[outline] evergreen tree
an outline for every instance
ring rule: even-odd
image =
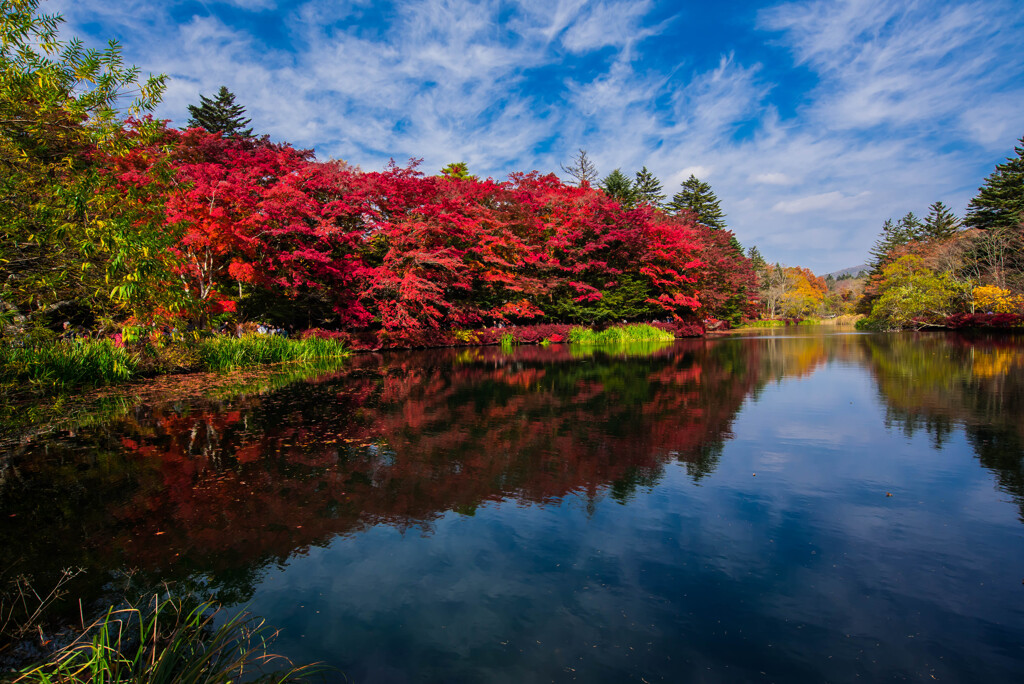
[[[751,262],[752,267],[754,268],[755,272],[760,272],[768,265],[756,246],[751,246],[747,255]]]
[[[569,166],[561,165],[562,170],[567,174],[576,180],[575,185],[581,186],[585,183],[592,186],[598,179],[598,173],[596,165],[589,158],[585,149],[580,148],[577,155],[573,159]]]
[[[219,133],[226,136],[252,137],[253,133],[251,128],[244,128],[250,123],[250,119],[244,118],[245,108],[235,103],[235,96],[225,86],[221,86],[215,98],[211,99],[200,94],[200,105],[187,105],[191,116],[186,127],[190,128],[201,127],[211,133]]]
[[[619,169],[616,169],[601,181],[600,187],[611,197],[617,201],[625,208],[632,208],[635,204],[636,197],[635,191],[629,178]]]
[[[689,178],[681,184],[681,189],[673,197],[668,206],[672,211],[677,212],[688,210],[695,213],[699,222],[710,227],[721,229],[726,229],[725,216],[720,207],[718,199],[708,183],[701,181],[691,174]]]
[[[468,165],[464,162],[452,162],[440,170],[440,175],[446,178],[468,180],[477,180],[477,176],[470,174],[468,170]]]
[[[644,166],[636,175],[633,184],[635,199],[637,205],[646,204],[656,208],[660,208],[666,197],[663,193],[663,189],[659,180]]]
[[[961,224],[960,220],[942,201],[938,201],[929,206],[929,212],[921,226],[922,237],[933,239],[947,239],[957,232]]]
[[[923,238],[923,225],[919,218],[911,211],[904,215],[897,224],[897,232],[902,236],[904,236],[903,243],[917,240]]]
[[[1016,157],[1010,157],[1004,163],[997,165],[995,169],[986,179],[975,198],[969,203],[965,224],[971,227],[982,229],[1005,228],[1014,228],[1024,222],[1024,137],[1021,137],[1019,146],[1015,146]]]
[[[918,239],[922,236],[923,226],[919,220],[913,212],[909,212],[896,223],[890,218],[884,222],[881,233],[869,253],[871,257],[870,265],[872,275],[880,273],[887,260],[888,256],[894,248]]]

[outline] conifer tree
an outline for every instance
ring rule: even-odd
[[[676,213],[686,210],[691,211],[695,214],[699,223],[720,230],[726,230],[725,215],[721,209],[719,201],[709,184],[700,180],[691,174],[689,178],[681,184],[681,190],[674,195],[667,208]],[[730,234],[730,243],[742,259],[744,250],[735,235]]]
[[[468,165],[464,162],[453,162],[444,167],[440,171],[440,175],[445,178],[467,180],[477,180],[477,176],[470,174],[468,170]]]
[[[961,224],[960,220],[941,200],[930,205],[928,214],[921,225],[921,232],[923,237],[933,239],[947,239],[957,232]]]
[[[663,192],[662,186],[659,180],[644,166],[636,175],[633,184],[636,205],[646,204],[656,208],[661,207],[666,197]]]
[[[869,263],[872,273],[880,273],[882,265],[892,248],[904,242],[898,238],[896,225],[890,217],[884,222],[879,236],[869,251],[870,259]]]
[[[674,195],[668,206],[672,211],[677,212],[688,210],[695,213],[699,222],[710,227],[721,229],[726,229],[725,216],[720,207],[719,201],[709,184],[700,180],[691,174],[689,178],[681,184],[681,190]]]
[[[1004,163],[997,165],[995,169],[986,179],[975,198],[971,200],[964,223],[970,227],[982,229],[1015,228],[1024,222],[1024,137],[1021,137],[1019,146],[1015,146],[1016,157],[1009,157]]]
[[[191,116],[186,127],[191,128],[200,127],[211,133],[219,133],[226,136],[252,137],[253,133],[252,128],[245,128],[252,120],[244,117],[245,108],[235,103],[235,96],[225,86],[221,86],[215,98],[211,99],[200,94],[200,105],[187,105]]]
[[[585,183],[592,186],[598,179],[598,173],[596,165],[590,160],[585,149],[580,148],[577,154],[572,160],[569,166],[561,165],[562,170],[577,181],[573,185],[581,186]]]
[[[919,218],[911,210],[901,218],[897,225],[897,230],[900,235],[904,237],[903,243],[921,239],[923,235],[923,225]]]
[[[923,227],[920,221],[913,212],[909,212],[896,223],[890,218],[884,222],[881,233],[869,253],[872,258],[870,262],[872,274],[878,274],[884,266],[891,251],[895,248],[922,237]]]
[[[751,262],[752,267],[754,268],[755,272],[759,272],[765,268],[767,264],[756,245],[749,248],[747,255]]]
[[[608,195],[619,202],[623,207],[630,208],[634,207],[636,198],[634,188],[630,180],[621,170],[617,168],[602,180],[600,186],[605,192]]]

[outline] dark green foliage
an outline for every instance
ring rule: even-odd
[[[552,320],[569,321],[590,325],[626,321],[648,320],[664,316],[664,310],[650,301],[654,294],[648,282],[644,279],[623,273],[618,279],[615,285],[601,290],[601,299],[597,301],[576,301],[569,292],[559,292],[549,299],[541,302],[541,306]]]
[[[930,239],[947,239],[957,232],[962,224],[960,220],[941,200],[930,205],[928,214],[922,223],[920,231],[923,238]]]
[[[561,165],[562,170],[571,177],[575,179],[574,185],[581,186],[585,183],[592,186],[598,179],[598,171],[596,166],[588,157],[586,150],[580,148],[577,154],[568,166]]]
[[[636,200],[635,190],[630,180],[621,170],[617,168],[602,180],[600,186],[604,191],[608,195],[617,201],[624,207],[631,208],[635,206]]]
[[[1021,137],[1019,146],[1015,146],[1016,157],[1011,157],[997,167],[986,179],[977,196],[970,202],[964,223],[969,227],[982,229],[1005,228],[1015,228],[1024,222],[1024,137]]]
[[[244,128],[252,121],[244,117],[245,108],[235,103],[235,96],[225,86],[221,86],[215,98],[211,99],[200,94],[200,105],[188,105],[190,116],[187,128],[202,128],[211,133],[219,133],[225,136],[252,137],[253,133],[252,128]]]
[[[751,246],[748,251],[748,257],[755,272],[759,272],[766,267],[767,263],[756,246]]]
[[[662,206],[666,197],[663,192],[662,186],[659,180],[644,166],[637,174],[633,183],[633,188],[635,199],[637,205],[647,204],[653,207],[658,208]]]
[[[692,174],[683,182],[680,190],[673,197],[668,206],[673,212],[690,211],[695,214],[699,222],[713,228],[726,229],[725,215],[722,211],[717,197],[708,183],[701,181]]]
[[[922,234],[922,224],[913,212],[909,212],[896,223],[888,218],[883,225],[881,233],[869,253],[872,257],[870,264],[872,274],[880,273],[893,249],[920,238]]]

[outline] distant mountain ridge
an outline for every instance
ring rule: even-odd
[[[831,276],[836,279],[846,275],[855,276],[862,271],[867,271],[871,268],[865,264],[860,264],[862,265],[853,266],[829,273],[825,277]]]

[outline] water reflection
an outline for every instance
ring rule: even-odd
[[[531,672],[588,672],[592,681],[657,672],[669,679],[723,666],[707,679],[729,681],[775,667],[773,678],[839,678],[868,666],[838,642],[831,619],[861,621],[859,648],[906,625],[879,626],[861,612],[869,593],[879,610],[930,614],[937,624],[960,625],[965,617],[924,591],[926,577],[910,602],[895,583],[919,570],[932,552],[945,559],[947,577],[985,574],[966,561],[978,548],[951,550],[918,509],[903,510],[906,539],[894,547],[878,540],[878,528],[891,524],[885,490],[895,490],[899,507],[969,485],[975,508],[942,525],[968,531],[978,545],[1018,531],[972,527],[979,514],[997,518],[979,480],[954,459],[962,441],[1024,511],[1022,457],[1024,346],[1014,337],[975,338],[940,335],[802,335],[679,341],[675,344],[581,350],[562,345],[361,355],[342,369],[303,376],[264,372],[238,377],[168,379],[139,389],[140,398],[106,396],[95,414],[81,409],[72,419],[18,429],[0,466],[0,548],[16,550],[23,567],[44,578],[71,564],[90,569],[78,591],[94,594],[116,568],[139,568],[145,577],[203,586],[230,603],[254,600],[262,613],[299,634],[320,631],[319,640],[291,642],[295,658],[330,658],[366,679],[386,681],[465,679],[529,678]],[[535,631],[576,644],[555,655],[517,656],[481,639]],[[444,618],[475,655],[434,633],[445,612],[462,610],[465,619]],[[842,670],[810,663],[808,651],[845,653]],[[321,618],[295,610],[296,597],[313,602],[327,595]],[[953,458],[935,465],[915,446],[917,433],[928,435],[926,450]],[[419,654],[396,672],[381,663],[411,649]],[[990,644],[1009,644],[1021,634],[1013,629],[987,638]],[[813,639],[804,642],[796,624],[815,625]],[[835,571],[814,561],[832,552]],[[647,655],[633,662],[626,651],[644,647]],[[587,634],[584,651],[569,633]],[[563,617],[541,618],[548,604]],[[702,632],[702,620],[727,625]],[[717,615],[719,604],[736,613]]]
[[[1024,346],[1020,337],[996,334],[967,336],[951,334],[914,334],[864,337],[864,342],[870,367],[887,408],[887,423],[910,437],[920,430],[929,435],[935,448],[941,449],[961,427],[982,465],[993,472],[1003,490],[1013,495],[1024,521],[1024,387]]]
[[[201,568],[212,573],[229,572],[233,598],[245,598],[251,590],[237,587],[235,568],[284,562],[291,554],[379,523],[428,529],[431,521],[448,510],[470,515],[481,504],[510,497],[537,503],[553,502],[572,492],[627,501],[637,489],[656,483],[666,461],[680,461],[695,480],[712,471],[735,412],[757,382],[758,360],[735,346],[694,342],[636,349],[587,350],[582,364],[579,349],[522,347],[510,353],[494,348],[359,358],[348,370],[277,388],[257,383],[254,390],[223,398],[149,402],[105,422],[79,421],[75,428],[51,438],[27,440],[6,472],[3,491],[9,540],[23,537],[25,529],[52,530],[19,547],[35,567],[59,556],[62,564],[138,567],[166,577]],[[82,540],[80,549],[56,549],[68,538]],[[73,558],[77,551],[99,556]]]

